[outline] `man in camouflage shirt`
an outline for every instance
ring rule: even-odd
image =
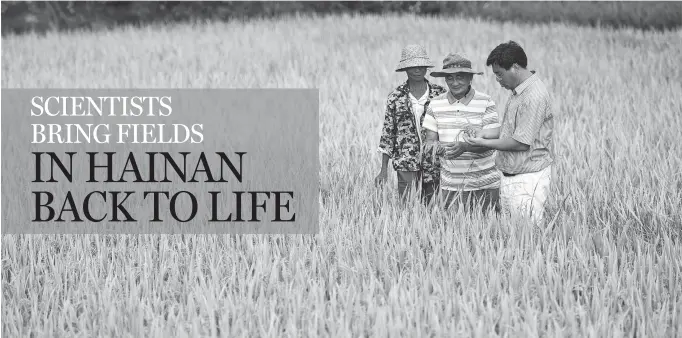
[[[425,78],[426,69],[434,66],[423,47],[418,45],[409,45],[402,50],[402,57],[396,71],[406,73],[408,79],[389,94],[387,100],[382,133],[380,139],[379,150],[382,154],[382,169],[374,181],[378,184],[383,183],[387,178],[388,159],[392,160],[394,169],[397,173],[399,195],[404,202],[413,187],[421,187],[421,196],[424,203],[430,203],[434,193],[438,191],[440,176],[438,157],[425,156],[423,149],[423,145],[425,138],[425,131],[422,126],[426,109],[433,98],[447,91],[444,87],[431,83]]]

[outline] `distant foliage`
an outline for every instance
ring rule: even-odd
[[[142,24],[158,22],[179,22],[195,20],[228,20],[278,16],[291,14],[386,13],[411,13],[419,15],[458,15],[502,21],[525,22],[565,22],[591,26],[628,27],[649,30],[662,30],[675,29],[682,25],[682,2],[498,2],[456,2],[416,1],[394,2],[373,1],[303,2],[292,1],[244,2],[231,1],[215,2],[175,2],[171,1],[139,2],[134,1],[104,2],[61,1],[57,2],[37,1],[7,1],[2,3],[2,35],[30,31],[44,32],[52,30],[95,29],[125,24]]]

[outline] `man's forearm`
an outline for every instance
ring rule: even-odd
[[[491,128],[489,129],[483,129],[481,132],[481,138],[488,139],[495,139],[499,138],[500,133],[499,128]]]
[[[478,146],[474,146],[467,143],[466,142],[462,142],[465,148],[465,151],[468,152],[479,153],[483,153],[494,149],[486,147]]]
[[[426,129],[426,135],[425,140],[423,146],[422,152],[426,154],[433,154],[434,151],[438,153],[442,153],[442,147],[439,141],[439,137],[437,132],[429,129]]]
[[[500,139],[485,139],[480,143],[485,147],[497,150],[506,151],[525,151],[529,149],[529,145],[523,144],[512,138],[504,138]]]
[[[388,166],[388,161],[389,163],[390,158],[386,153],[382,153],[382,165],[381,169],[382,171],[386,171]]]

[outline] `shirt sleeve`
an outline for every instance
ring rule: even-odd
[[[501,126],[499,121],[499,117],[494,100],[488,100],[488,101],[485,113],[483,117],[482,128],[487,129],[499,128]]]
[[[430,106],[428,106],[426,110],[426,113],[423,120],[422,127],[426,129],[431,131],[438,132],[437,122],[435,118],[434,114]]]
[[[540,128],[544,120],[546,112],[548,108],[548,101],[546,97],[537,94],[529,97],[527,101],[518,107],[516,121],[516,128],[512,137],[519,142],[529,145],[531,145],[538,134]]]

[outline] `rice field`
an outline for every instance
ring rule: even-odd
[[[398,16],[333,17],[129,28],[97,33],[80,32],[3,38],[2,43],[2,88],[320,88],[320,233],[314,236],[146,235],[2,235],[2,333],[8,337],[325,336],[419,337],[464,336],[674,337],[682,335],[682,171],[681,68],[677,56],[682,54],[682,31],[664,33],[584,28],[557,24],[545,25],[500,24],[460,18],[434,19]],[[386,95],[405,78],[394,70],[404,44],[423,43],[438,67],[447,52],[465,52],[485,74],[474,79],[474,87],[491,95],[502,108],[508,96],[483,62],[491,49],[510,38],[522,44],[529,57],[529,66],[551,87],[557,107],[555,138],[557,151],[553,197],[547,210],[550,221],[544,228],[527,226],[523,220],[445,213],[415,204],[403,209],[394,201],[396,178],[391,174],[388,189],[376,190],[372,183],[381,165],[377,149]]]

